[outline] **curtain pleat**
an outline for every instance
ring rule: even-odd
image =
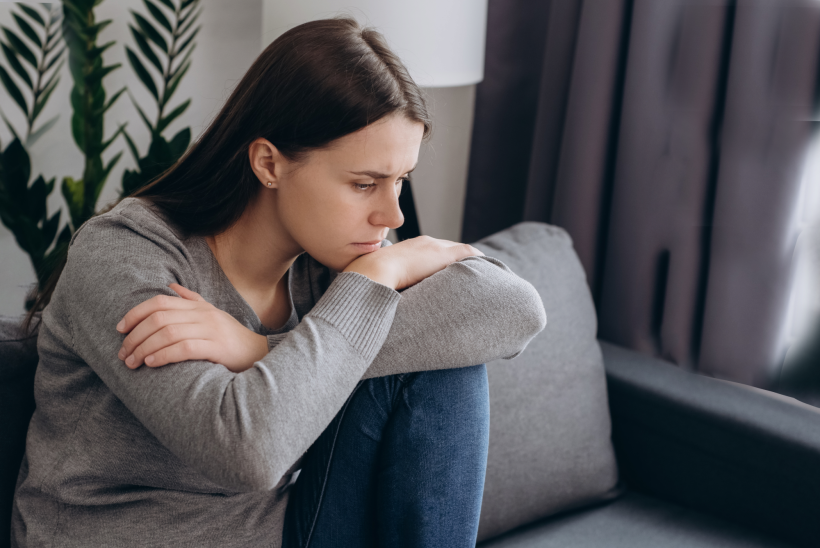
[[[765,387],[783,361],[782,333],[792,274],[792,256],[797,236],[792,219],[797,200],[803,155],[811,136],[810,124],[817,88],[820,41],[820,3],[803,0],[559,0],[550,2],[490,0],[484,82],[478,85],[462,239],[468,243],[524,220],[548,222],[565,228],[572,237],[597,306],[600,338],[715,376]]]

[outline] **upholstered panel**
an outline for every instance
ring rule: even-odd
[[[38,359],[36,347],[36,333],[25,335],[20,328],[21,318],[0,316],[0,547],[9,541],[10,533],[9,528],[13,495],[20,463],[23,455],[28,424],[34,410],[33,381]]]
[[[479,548],[731,548],[790,548],[790,545],[718,518],[676,505],[661,499],[652,498],[629,492],[624,497],[602,506],[569,513],[528,525],[514,532],[481,544]]]
[[[582,266],[573,248],[571,237],[560,227],[538,222],[522,222],[472,244],[487,255],[498,258],[538,290],[547,313],[547,326],[529,344],[522,354],[511,360],[499,360],[487,364],[490,384],[491,426],[489,457],[478,540],[490,538],[516,527],[558,512],[615,497],[619,493],[617,468],[610,435],[611,428],[602,355],[596,336],[597,323],[594,306]]]

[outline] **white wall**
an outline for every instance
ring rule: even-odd
[[[193,102],[185,113],[172,124],[166,134],[170,136],[183,127],[191,127],[193,141],[199,136],[227,98],[231,91],[261,50],[261,0],[206,0],[200,21],[202,28],[196,40],[197,48],[193,55],[193,64],[174,96],[172,107],[191,97]],[[414,191],[422,233],[459,242],[475,86],[466,87],[427,89],[434,127],[433,138],[421,149],[419,166],[414,173]],[[31,148],[34,177],[41,172],[46,178],[57,177],[57,186],[63,176],[79,177],[82,173],[83,159],[71,136],[69,94],[72,83],[66,64],[59,85],[39,119],[40,123],[59,113],[59,122]],[[117,44],[105,52],[105,64],[123,63],[122,67],[105,78],[104,85],[109,96],[125,84],[150,118],[155,114],[150,108],[154,101],[133,73],[125,58],[124,44],[132,45],[128,24],[132,18],[128,10],[145,11],[141,0],[105,0],[96,10],[97,20],[110,19],[114,21],[101,34],[99,43],[117,39]],[[20,250],[10,232],[0,224],[0,315],[16,315],[22,313],[25,293],[35,279],[27,254]],[[111,135],[119,123],[128,122],[128,129],[143,154],[147,146],[148,133],[132,105],[127,93],[106,114],[106,137]],[[98,204],[100,208],[118,196],[123,170],[136,164],[120,137],[104,154],[104,162],[122,149],[124,154],[111,174]],[[0,86],[0,107],[21,132],[24,128],[22,114]],[[13,4],[0,2],[0,24],[16,29],[10,14]],[[49,200],[50,212],[64,205],[57,187]],[[0,142],[4,148],[9,142],[10,132],[0,123]]]

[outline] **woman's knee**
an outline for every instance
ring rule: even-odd
[[[407,384],[408,395],[406,399],[406,403],[414,402],[417,407],[421,405],[436,409],[436,413],[449,414],[457,417],[468,415],[473,418],[489,417],[489,397],[487,373],[485,364],[478,365],[457,368],[434,370],[416,373],[412,381]]]
[[[426,371],[418,374],[425,376],[429,383],[451,390],[474,392],[479,395],[488,390],[488,382],[486,364],[478,364],[478,365],[455,368]]]

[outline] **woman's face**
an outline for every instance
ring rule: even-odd
[[[401,115],[391,115],[333,142],[329,148],[313,151],[298,164],[280,160],[276,170],[275,207],[280,228],[295,244],[325,266],[341,271],[356,258],[373,250],[354,244],[368,242],[379,242],[387,237],[388,229],[400,227],[405,222],[398,201],[403,179],[417,164],[424,126]]]

